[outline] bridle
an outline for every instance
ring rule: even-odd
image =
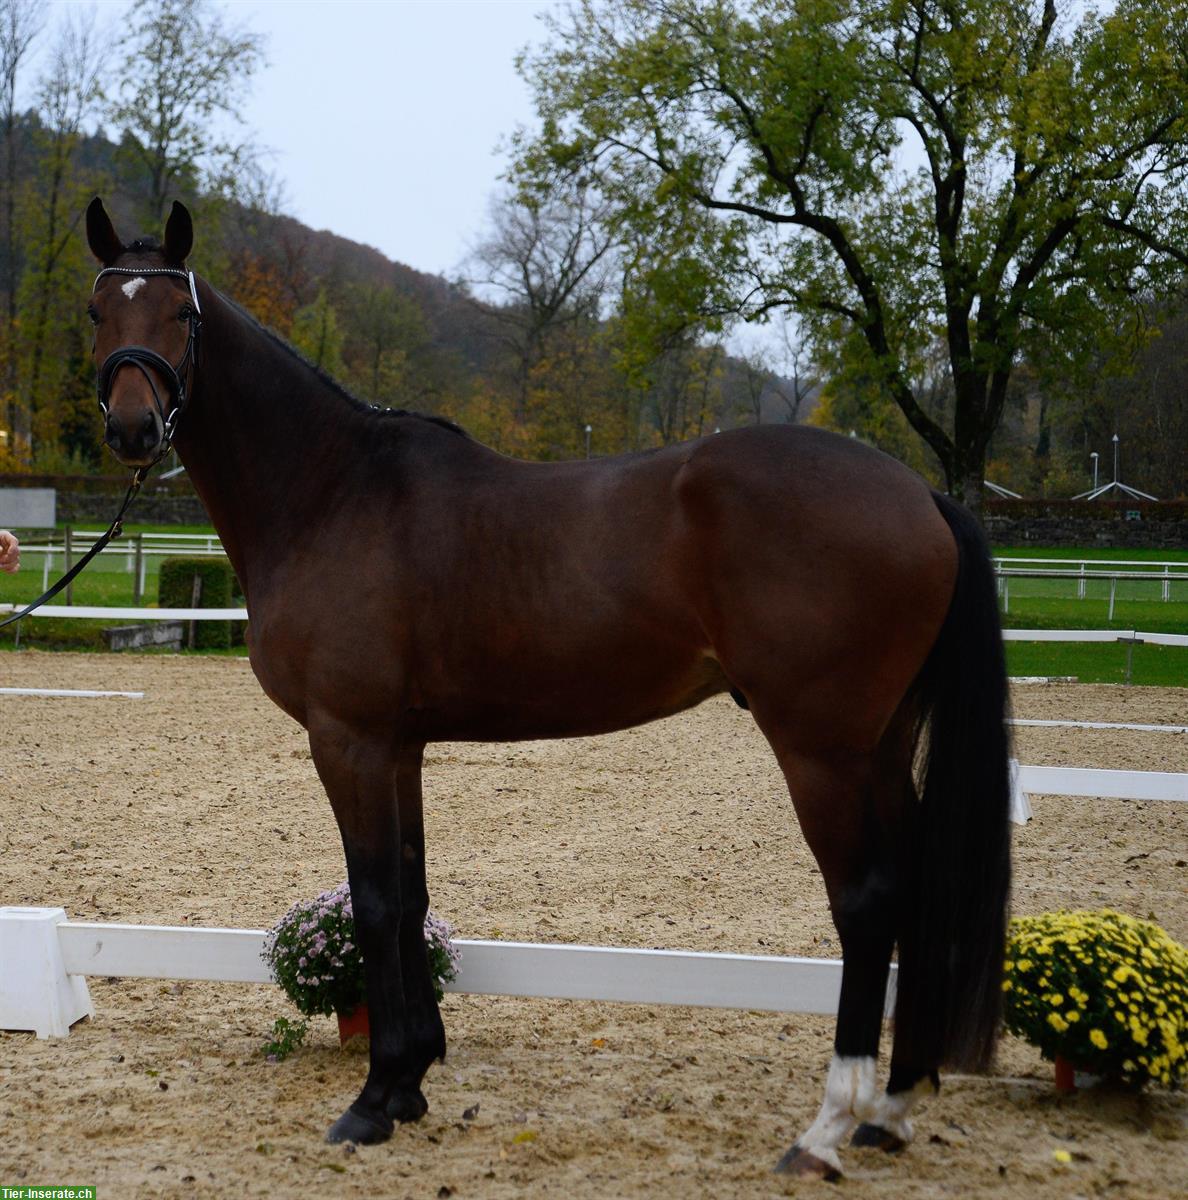
[[[128,345],[117,348],[99,366],[97,382],[98,403],[106,421],[108,416],[110,391],[116,374],[123,366],[134,365],[148,381],[163,428],[161,448],[151,463],[136,468],[122,504],[107,530],[72,568],[50,588],[29,605],[0,621],[0,627],[20,620],[63,590],[110,542],[121,535],[123,519],[151,469],[169,453],[176,424],[188,400],[186,377],[198,367],[200,334],[203,325],[193,272],[171,268],[125,268],[107,267],[96,276],[92,294],[101,279],[109,275],[134,276],[170,276],[183,279],[188,283],[192,304],[188,317],[188,335],[186,347],[176,367],[154,350],[144,346]],[[165,413],[149,366],[165,380],[172,403],[170,413]]]
[[[125,365],[133,365],[142,373],[149,385],[162,426],[162,438],[159,452],[153,462],[137,470],[140,479],[169,452],[176,424],[187,403],[186,373],[198,366],[200,335],[202,326],[201,313],[193,272],[174,268],[128,268],[108,267],[99,272],[94,282],[92,295],[103,277],[114,275],[137,277],[170,276],[187,281],[191,297],[186,347],[176,367],[151,348],[137,345],[122,346],[111,352],[99,367],[97,378],[97,400],[106,422],[108,418],[110,393],[116,373]],[[169,414],[165,413],[158,390],[148,367],[152,367],[166,382],[172,404]]]

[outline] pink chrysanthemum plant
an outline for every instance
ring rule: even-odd
[[[357,944],[349,884],[344,882],[339,887],[294,905],[267,935],[262,955],[282,989],[303,1015],[349,1014],[365,1002],[366,994],[363,958]],[[460,954],[452,939],[452,930],[448,923],[429,911],[424,926],[432,979],[438,1000],[442,999],[445,984],[456,977]]]
[[[1137,1086],[1152,1083],[1175,1088],[1188,1079],[1188,951],[1158,926],[1111,910],[1048,913],[1011,921],[1003,980],[1006,1028],[1037,1046],[1046,1059],[1062,1058],[1084,1071]]]

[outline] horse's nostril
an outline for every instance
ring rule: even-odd
[[[156,419],[154,414],[150,411],[144,413],[142,424],[142,433],[147,436],[151,431],[155,431],[155,427]]]

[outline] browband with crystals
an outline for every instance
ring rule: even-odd
[[[186,280],[188,284],[195,310],[200,316],[201,308],[197,294],[193,271],[170,268],[127,268],[107,267],[98,273],[93,284],[92,293],[104,276],[112,274],[130,276],[172,276]]]

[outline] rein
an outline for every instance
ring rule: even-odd
[[[140,370],[149,384],[163,431],[160,451],[150,464],[136,468],[119,510],[108,528],[77,563],[49,589],[22,610],[0,621],[0,628],[20,620],[58,594],[112,541],[122,535],[123,519],[151,469],[168,454],[178,419],[188,400],[185,375],[197,367],[202,320],[193,272],[169,268],[120,268],[108,267],[98,273],[91,293],[107,275],[146,276],[174,276],[188,281],[192,304],[188,319],[188,338],[184,352],[176,368],[157,352],[147,347],[135,345],[119,347],[106,358],[99,368],[97,382],[97,400],[106,421],[108,413],[108,400],[115,375],[122,366],[131,365]],[[165,379],[173,407],[166,417],[158,391],[148,367],[152,368]]]

